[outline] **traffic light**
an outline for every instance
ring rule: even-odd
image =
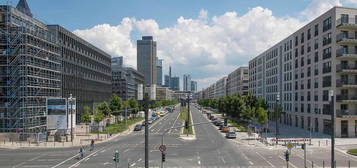
[[[286,161],[289,161],[289,152],[287,150],[285,153],[285,157]]]
[[[306,147],[305,145],[307,144],[302,144],[301,146],[304,151]]]
[[[185,121],[185,129],[189,129],[189,122],[187,121]]]
[[[228,119],[226,118],[224,118],[224,126],[228,126]]]
[[[114,156],[113,159],[115,162],[119,162],[120,158],[119,160],[119,153],[120,152],[116,151]]]
[[[162,152],[162,162],[165,162],[166,158],[165,159],[166,155],[165,157],[165,152]]]

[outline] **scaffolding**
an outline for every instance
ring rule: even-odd
[[[61,57],[57,37],[50,33],[46,25],[39,21],[27,15],[8,5],[0,6],[0,132],[10,132],[33,133],[46,132],[46,99],[49,97],[61,97]]]

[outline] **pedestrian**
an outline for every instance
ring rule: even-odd
[[[92,139],[91,142],[91,147],[90,151],[93,151],[94,149],[94,139]]]
[[[80,148],[79,154],[80,152],[80,159],[83,159],[84,157],[84,149],[82,145]]]

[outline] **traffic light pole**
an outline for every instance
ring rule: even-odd
[[[330,109],[331,115],[331,130],[332,128],[331,133],[331,168],[335,168],[336,164],[335,166],[335,118],[334,105],[334,101],[333,90],[330,90],[331,106],[330,104],[331,108],[331,111]]]
[[[144,102],[145,118],[145,168],[149,168],[149,146],[148,148],[149,144],[149,133],[148,124],[149,126],[148,121],[149,113],[148,104],[149,104],[148,100],[149,98],[147,94],[146,94],[144,98]]]

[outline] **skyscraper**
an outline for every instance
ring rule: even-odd
[[[164,80],[164,86],[167,87],[171,88],[170,83],[170,76],[169,75],[165,75]]]
[[[157,60],[156,45],[156,41],[153,41],[153,37],[151,36],[144,36],[143,35],[142,40],[137,40],[137,70],[144,75],[144,81],[145,85],[149,85],[156,84],[157,82],[157,66],[156,58]]]
[[[175,91],[179,91],[180,89],[180,82],[179,77],[172,77],[170,83],[171,81],[172,88],[171,86],[171,90]]]
[[[183,77],[183,91],[191,91],[191,76],[188,74],[184,74]]]
[[[163,75],[162,68],[162,64],[163,60],[161,59],[157,59],[157,63],[156,67],[157,71],[157,84],[158,86],[162,86],[163,85],[162,82]]]
[[[197,82],[195,81],[191,81],[191,90],[192,92],[196,92],[197,90]]]

